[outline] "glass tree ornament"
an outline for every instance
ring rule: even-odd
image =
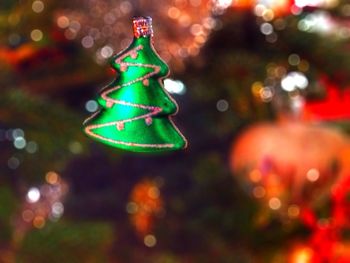
[[[163,80],[169,73],[169,68],[165,63],[157,54],[153,46],[153,39],[152,21],[151,17],[133,17],[133,27],[134,37],[132,42],[128,48],[112,57],[111,61],[111,65],[117,72],[117,77],[108,86],[101,90],[97,100],[101,108],[84,122],[84,132],[91,138],[108,145],[126,150],[137,152],[155,152],[176,150],[185,148],[187,145],[187,141],[172,121],[172,116],[176,114],[178,110],[177,104],[166,91],[163,86]]]

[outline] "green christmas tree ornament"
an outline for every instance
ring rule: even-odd
[[[117,78],[99,93],[98,102],[101,108],[84,122],[84,132],[93,139],[111,146],[135,152],[155,152],[176,150],[185,148],[187,145],[187,141],[173,122],[171,117],[177,113],[178,107],[176,103],[166,91],[163,86],[163,80],[169,73],[169,68],[159,56],[154,49],[152,41],[153,32],[152,27],[152,19],[149,17],[134,17],[133,22],[134,38],[130,46],[125,50],[112,57],[111,61],[111,65],[118,73]]]

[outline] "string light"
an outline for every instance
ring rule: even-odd
[[[79,154],[82,153],[83,149],[83,148],[82,144],[78,141],[71,141],[68,146],[69,149],[71,153],[75,154]]]
[[[89,48],[93,47],[94,43],[94,40],[92,36],[86,36],[82,39],[81,43],[84,48]]]
[[[266,41],[270,43],[275,43],[278,39],[278,35],[274,32],[273,32],[270,34],[265,36]]]
[[[214,1],[214,5],[213,12],[217,15],[222,14],[228,7],[232,5],[232,0],[214,0],[213,3]]]
[[[254,11],[255,15],[261,17],[262,17],[265,11],[266,11],[266,7],[265,6],[261,4],[257,4],[256,6],[255,4]]]
[[[328,1],[322,0],[295,0],[295,3],[294,4],[298,7],[302,8],[308,6],[316,7],[319,6],[319,7],[325,5],[325,3]]]
[[[44,227],[46,223],[46,221],[44,217],[40,216],[36,216],[33,221],[33,226],[36,228],[40,229]]]
[[[305,89],[308,85],[309,84],[308,80],[304,74],[300,72],[289,72],[281,81],[281,85],[282,89],[288,92],[291,92],[297,89],[297,88],[301,89]]]
[[[38,201],[39,201],[39,200],[41,196],[39,189],[35,187],[31,187],[33,188],[30,188],[27,194],[26,198],[29,203],[34,203]]]
[[[148,193],[149,197],[154,198],[152,199],[156,199],[159,198],[160,194],[159,188],[155,186],[153,186],[149,188]]]
[[[292,205],[288,207],[288,216],[291,218],[296,218],[298,217],[300,213],[300,209],[299,206],[295,205]]]
[[[85,109],[89,112],[94,112],[98,109],[98,105],[96,101],[94,100],[91,100],[87,101],[85,105]]]
[[[157,241],[156,237],[153,235],[146,235],[144,238],[144,244],[148,247],[154,247],[156,245]]]
[[[273,22],[274,27],[276,30],[280,30],[280,31],[285,29],[286,27],[286,21],[284,19],[280,18],[276,19]]]
[[[177,8],[173,6],[168,9],[168,13],[167,13],[170,18],[175,19],[179,18],[179,17],[181,14],[180,10]]]
[[[59,175],[55,172],[53,171],[49,171],[48,173],[47,171],[45,178],[47,183],[52,184],[50,185],[54,185],[57,184],[59,179]]]
[[[289,64],[295,66],[299,65],[300,61],[300,59],[299,55],[295,54],[291,54],[288,58],[288,60]]]
[[[305,18],[301,19],[298,23],[298,29],[302,31],[312,32],[316,32],[322,34],[329,34],[338,30],[339,30],[339,26],[335,25],[330,16],[328,12],[322,11],[318,11],[313,13],[312,13],[305,16]]]
[[[103,47],[100,52],[101,52],[101,56],[106,59],[112,56],[113,54],[113,48],[111,46],[107,45]]]
[[[260,186],[257,186],[253,188],[253,196],[256,198],[261,198],[265,197],[266,193],[266,191],[264,187]]]
[[[64,211],[64,207],[62,203],[60,202],[57,202],[53,203],[53,204],[51,208],[51,214],[54,219],[58,219],[59,218],[63,215]]]
[[[37,42],[41,40],[42,40],[43,36],[43,35],[42,31],[38,29],[33,29],[35,30],[32,30],[30,35],[32,40],[36,42]]]
[[[261,24],[260,29],[261,32],[265,35],[269,35],[273,33],[273,28],[271,24],[266,22],[266,23]]]
[[[70,23],[69,19],[68,18],[68,17],[63,15],[63,16],[58,17],[56,22],[58,26],[59,27],[63,29],[68,27]]]
[[[138,209],[138,205],[134,202],[128,202],[126,207],[126,211],[130,214],[134,214],[137,213]]]
[[[227,111],[229,107],[229,104],[227,100],[222,99],[220,100],[216,103],[216,107],[218,111],[223,112]]]
[[[35,215],[33,211],[29,209],[27,209],[23,211],[22,214],[22,219],[26,222],[31,222],[34,218]]]
[[[96,2],[92,0],[87,0],[80,10],[67,10],[56,19],[56,23],[62,28],[66,30],[64,33],[67,39],[72,39],[79,38],[84,47],[89,49],[96,54],[95,59],[98,64],[103,64],[110,55],[109,51],[106,53],[102,50],[106,43],[114,43],[113,50],[119,50],[125,48],[131,40],[125,36],[130,32],[128,26],[130,18],[130,14],[137,8],[151,14],[157,21],[161,21],[158,28],[160,41],[155,46],[164,60],[171,64],[173,71],[180,71],[184,69],[184,59],[190,56],[196,56],[200,54],[200,49],[207,40],[211,31],[219,28],[221,23],[218,19],[213,17],[212,11],[215,9],[225,10],[222,8],[230,5],[231,0],[220,0],[216,3],[211,0],[192,0],[185,4],[183,1],[175,1],[165,7],[159,12],[155,12],[149,9],[149,4],[144,4],[138,1],[137,5],[130,1],[114,2],[103,0]],[[77,30],[72,30],[70,21],[78,21],[81,25],[81,29]],[[172,50],[175,45],[176,43],[176,48],[175,52]],[[87,36],[91,36],[93,40],[88,38],[86,39]]]
[[[21,215],[23,222],[31,224],[34,227],[39,229],[43,228],[46,224],[47,220],[55,221],[59,220],[62,216],[64,212],[64,206],[62,201],[67,193],[68,187],[66,183],[60,178],[59,174],[53,171],[49,171],[45,176],[46,183],[38,187],[33,187],[29,189],[26,195],[26,202],[24,202],[22,215]]]
[[[14,12],[15,13],[11,13],[8,17],[8,23],[13,26],[14,26],[18,25],[21,19],[20,15],[19,14]]]
[[[252,182],[256,183],[260,181],[262,179],[262,175],[260,171],[261,170],[256,169],[252,170],[249,174],[249,178]]]
[[[13,139],[15,139],[19,137],[24,137],[24,131],[21,129],[19,128],[15,128],[17,129],[12,130],[12,135]]]
[[[260,97],[262,101],[267,103],[268,102],[272,101],[273,95],[274,95],[274,91],[272,87],[266,86],[262,88],[259,91]]]
[[[27,152],[32,154],[36,152],[37,152],[38,148],[38,147],[37,143],[33,141],[30,141],[26,144],[26,148],[25,148]]]
[[[9,158],[7,164],[10,169],[14,170],[18,168],[20,164],[20,162],[18,158],[13,156],[14,157]]]
[[[266,21],[272,21],[274,19],[275,15],[273,11],[274,10],[269,9],[265,9],[262,14],[263,19]]]
[[[273,210],[276,210],[280,209],[282,204],[281,203],[280,199],[275,197],[274,197],[270,199],[268,205],[269,203],[269,207]]]
[[[41,13],[44,9],[44,7],[45,7],[43,2],[39,0],[37,0],[33,2],[32,5],[32,10],[37,13]]]
[[[307,176],[306,174],[308,180],[311,182],[315,182],[319,179],[320,175],[319,171],[316,169],[311,169],[307,172]]]
[[[168,78],[164,80],[164,87],[169,93],[182,95],[186,92],[186,88],[183,82],[179,80],[175,80]]]
[[[120,11],[121,9],[122,13],[127,14],[131,12],[133,7],[132,8],[132,4],[128,1],[123,1],[122,3],[121,1],[120,7]]]
[[[15,148],[20,149],[24,149],[26,146],[26,142],[25,138],[21,137],[16,137],[14,141],[13,142]]]

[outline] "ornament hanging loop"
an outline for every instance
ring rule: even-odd
[[[138,17],[133,17],[133,32],[135,37],[137,38],[144,37],[153,36],[152,19],[151,17],[147,16],[136,16]]]

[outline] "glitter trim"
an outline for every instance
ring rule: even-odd
[[[151,17],[134,17],[133,20],[133,28],[134,36],[137,38],[149,36],[153,36],[152,19]]]

